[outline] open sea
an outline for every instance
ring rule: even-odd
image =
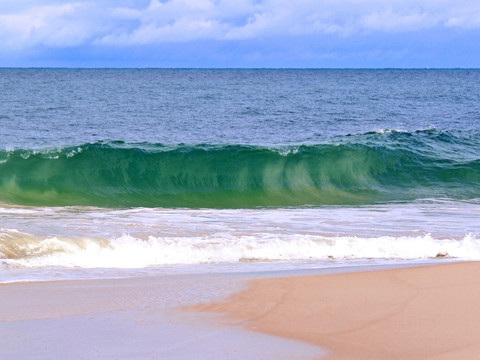
[[[138,274],[269,271],[456,260],[480,260],[480,70],[269,70],[127,69],[0,69],[0,282],[131,276]]]

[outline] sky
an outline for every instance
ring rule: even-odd
[[[0,67],[195,67],[330,68],[480,68],[480,0],[220,0],[107,0],[99,1],[77,0],[0,0]]]

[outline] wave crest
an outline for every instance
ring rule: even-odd
[[[480,197],[480,155],[477,146],[469,147],[451,135],[424,131],[419,138],[417,133],[364,134],[349,142],[271,148],[241,145],[225,145],[167,146],[159,144],[127,144],[120,142],[86,144],[78,146],[44,150],[15,150],[0,152],[0,201],[11,204],[57,206],[80,205],[112,207],[190,207],[233,208],[272,207],[347,204],[351,205],[413,200],[423,198],[476,199]],[[453,143],[464,147],[463,151],[452,151]]]

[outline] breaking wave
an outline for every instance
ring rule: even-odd
[[[0,152],[0,202],[23,205],[65,206],[78,205],[109,207],[141,207],[238,208],[369,204],[430,198],[447,198],[465,200],[480,198],[480,147],[472,136],[468,137],[432,130],[423,130],[414,133],[394,131],[345,136],[333,139],[333,143],[269,147],[238,145],[186,145],[168,146],[160,144],[127,144],[122,142],[94,143],[50,149],[16,149]]]

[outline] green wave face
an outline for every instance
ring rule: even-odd
[[[11,204],[57,206],[78,205],[109,207],[148,207],[235,208],[337,205],[346,204],[357,205],[396,201],[409,201],[421,198],[475,199],[480,197],[480,162],[471,141],[446,134],[410,133],[367,134],[339,139],[337,143],[272,148],[248,146],[215,146],[207,145],[169,147],[155,144],[96,143],[53,150],[16,150],[0,152],[0,201]],[[465,147],[464,151],[456,151],[454,146]]]

